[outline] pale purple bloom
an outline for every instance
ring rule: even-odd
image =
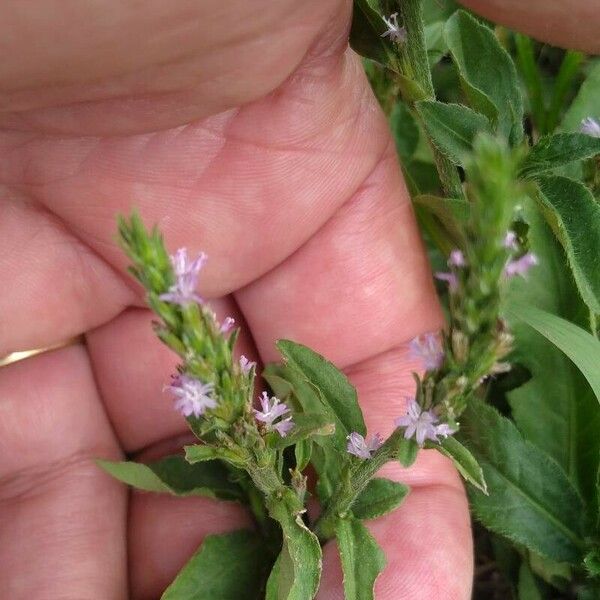
[[[514,250],[518,250],[517,236],[515,232],[511,230],[506,232],[503,242],[503,247],[507,249]]]
[[[266,391],[261,394],[260,401],[262,410],[253,409],[255,418],[266,425],[268,429],[274,429],[284,438],[294,425],[291,415],[277,423],[274,423],[276,420],[289,414],[290,410],[285,403],[281,403],[279,399],[273,395],[270,399]]]
[[[377,433],[368,441],[360,434],[356,432],[352,432],[347,438],[348,442],[347,447],[347,452],[362,459],[370,459],[375,452],[380,448],[383,443],[383,439]]]
[[[529,252],[519,258],[509,261],[505,267],[504,272],[507,277],[511,277],[519,275],[525,278],[530,268],[539,264],[537,256],[533,252]]]
[[[229,332],[234,325],[235,324],[235,320],[231,317],[227,316],[224,320],[219,329],[220,333],[225,333]]]
[[[174,408],[186,417],[193,415],[198,418],[208,409],[216,408],[217,404],[216,399],[210,395],[214,392],[214,387],[212,383],[204,383],[194,378],[184,375],[179,375],[173,378],[173,383],[165,388],[171,392],[176,398]]]
[[[421,360],[424,366],[427,371],[438,369],[442,364],[444,357],[444,353],[438,335],[434,333],[427,333],[422,336],[415,337],[409,344],[410,352],[413,357]]]
[[[171,262],[175,273],[176,279],[175,283],[169,288],[168,292],[160,295],[159,298],[164,301],[179,304],[185,304],[191,302],[197,302],[201,304],[202,300],[196,293],[199,273],[206,260],[207,256],[202,251],[193,261],[188,259],[186,248],[179,248],[175,254],[171,256]]]
[[[256,362],[251,361],[244,355],[242,355],[239,360],[239,365],[243,373],[245,374],[249,373],[252,368],[256,366]]]
[[[466,266],[466,260],[462,251],[458,249],[455,249],[451,251],[448,261],[448,265],[452,267],[462,267]]]
[[[406,414],[395,421],[396,426],[405,428],[404,437],[410,440],[414,435],[418,444],[421,447],[427,439],[431,440],[435,442],[439,442],[438,436],[446,437],[452,434],[453,430],[446,424],[438,424],[439,418],[431,411],[424,411],[418,403],[413,398],[408,405]]]
[[[434,275],[436,279],[447,282],[449,286],[449,290],[452,292],[456,291],[458,287],[458,279],[455,273],[449,272],[436,272]]]
[[[389,20],[383,17],[383,19],[388,28],[380,37],[389,37],[391,41],[398,43],[404,43],[406,40],[406,32],[405,28],[398,25],[397,17],[399,13],[395,13],[391,14]]]
[[[600,123],[595,119],[591,117],[587,117],[581,121],[580,131],[583,133],[591,136],[600,138]]]

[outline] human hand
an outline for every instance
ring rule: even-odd
[[[8,598],[127,598],[156,598],[207,534],[248,525],[249,518],[239,507],[203,499],[182,499],[127,492],[95,467],[92,457],[118,457],[124,452],[144,459],[179,449],[188,427],[161,392],[176,359],[155,341],[138,294],[123,271],[124,261],[114,242],[115,216],[137,206],[147,223],[159,222],[171,249],[184,245],[210,254],[200,290],[221,314],[233,314],[243,326],[244,353],[266,361],[275,358],[273,340],[284,336],[310,345],[345,369],[358,389],[370,431],[387,435],[413,382],[405,342],[418,333],[439,328],[442,322],[415,223],[385,122],[367,86],[358,59],[345,49],[350,6],[342,0],[292,2],[260,0],[253,2],[147,2],[142,16],[134,6],[46,2],[33,19],[20,2],[1,21],[15,39],[0,70],[4,91],[1,135],[3,199],[0,209],[0,273],[11,285],[0,298],[0,353],[52,344],[85,332],[87,345],[65,347],[0,370],[0,497],[3,505],[0,526],[0,587]],[[462,486],[449,463],[437,453],[422,452],[413,468],[386,467],[386,475],[412,485],[412,492],[401,510],[369,525],[386,553],[389,564],[377,583],[377,599],[469,598],[472,556],[467,506]],[[341,598],[341,576],[334,545],[327,546],[321,598]],[[545,8],[528,3],[528,18]]]

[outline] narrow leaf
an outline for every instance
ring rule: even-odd
[[[389,65],[391,58],[394,54],[394,50],[392,44],[387,37],[382,37],[382,34],[388,29],[383,19],[369,4],[367,0],[354,0],[354,4],[350,36],[350,44],[354,51],[365,57],[385,65]]]
[[[314,436],[327,436],[332,435],[335,431],[335,424],[330,422],[325,415],[300,413],[294,416],[294,422],[295,426],[287,436],[283,437],[278,436],[274,445],[275,448],[280,449],[290,446]]]
[[[519,143],[523,135],[523,105],[515,66],[510,56],[502,47],[490,29],[463,10],[459,10],[448,20],[445,30],[446,41],[457,66],[463,87],[473,107],[487,116],[503,135],[513,144]]]
[[[162,595],[161,600],[259,600],[262,595],[261,591],[268,566],[268,554],[259,535],[246,530],[225,534],[207,536],[198,550],[180,572],[178,576]]]
[[[600,107],[598,102],[598,98],[600,94],[600,62],[595,62],[591,67],[585,80],[581,86],[575,98],[567,111],[561,124],[561,129],[565,131],[579,131],[580,126],[583,119],[589,117],[600,119]]]
[[[98,465],[114,477],[127,484],[144,491],[168,493],[180,496],[197,495],[208,496],[228,500],[242,500],[246,497],[240,486],[230,480],[230,471],[221,463],[216,460],[195,465],[191,465],[181,456],[170,456],[153,463],[144,464],[127,461],[117,462],[102,460],[97,461]]]
[[[246,463],[244,457],[226,448],[220,447],[216,447],[204,444],[197,444],[184,447],[185,453],[185,460],[191,464],[214,460],[217,459],[225,461],[239,468],[243,468]]]
[[[583,299],[593,313],[600,314],[600,207],[589,190],[581,183],[562,176],[543,176],[538,179],[540,193],[537,198],[547,219],[565,250],[574,277]]]
[[[518,600],[543,600],[542,596],[534,576],[526,562],[522,562],[519,572],[518,591]]]
[[[474,138],[480,132],[492,133],[491,127],[487,117],[465,106],[457,104],[450,104],[434,101],[422,101],[415,104],[425,127],[432,141],[438,149],[454,163],[458,165],[464,165],[471,153]]]
[[[374,600],[374,585],[377,578],[384,568],[386,562],[384,553],[366,527],[358,519],[339,519],[336,528],[336,539],[342,565],[344,590],[346,600]]]
[[[524,439],[513,423],[501,415],[493,408],[474,399],[463,415],[461,431],[482,468],[489,491],[489,497],[476,491],[470,494],[473,512],[486,527],[538,553],[557,561],[575,564],[581,562],[584,543],[584,505],[576,490],[558,465],[540,450]]]
[[[468,449],[452,436],[449,436],[439,444],[432,444],[431,447],[437,449],[438,451],[452,460],[456,468],[463,478],[485,494],[488,494],[486,482],[481,467],[475,458]]]
[[[409,492],[410,488],[404,484],[383,478],[373,478],[358,496],[352,506],[352,512],[356,518],[362,520],[369,519],[373,519],[386,514],[394,510],[402,503]]]
[[[592,157],[600,153],[600,139],[580,133],[560,133],[540,139],[527,156],[521,168],[520,175],[524,177],[533,177],[550,170],[571,162]]]
[[[590,385],[600,402],[600,341],[586,331],[576,325],[557,316],[539,309],[531,305],[516,303],[512,303],[508,308],[509,314],[518,319],[523,321],[532,327],[567,355],[579,369]]]
[[[465,247],[464,224],[467,220],[470,212],[470,206],[468,202],[463,200],[458,199],[444,198],[432,195],[418,195],[413,198],[413,202],[418,210],[425,211],[437,222],[442,229],[447,240],[447,252],[449,253],[452,249]]]
[[[324,400],[331,408],[345,428],[349,433],[355,431],[362,435],[366,435],[366,428],[361,410],[358,403],[356,391],[345,375],[330,362],[323,357],[307,347],[288,340],[278,340],[277,346],[289,365],[297,369],[314,385],[321,391]]]

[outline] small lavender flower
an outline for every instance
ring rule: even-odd
[[[580,131],[583,133],[591,136],[600,138],[600,123],[595,119],[591,117],[586,117],[588,118],[583,119],[580,126]]]
[[[244,355],[242,355],[239,360],[239,365],[243,373],[246,374],[250,372],[250,370],[256,366],[256,362],[251,361]]]
[[[518,250],[517,236],[515,232],[511,230],[506,232],[503,242],[503,247],[510,250]]]
[[[167,293],[160,294],[159,298],[164,301],[182,305],[187,303],[194,302],[202,303],[202,299],[195,292],[197,285],[199,273],[207,258],[206,254],[202,252],[192,262],[188,258],[186,248],[179,248],[175,254],[171,256],[171,262],[175,273],[176,279],[175,284],[170,287]]]
[[[427,371],[438,369],[441,365],[444,358],[444,353],[438,335],[434,333],[427,333],[422,336],[418,336],[411,340],[409,346],[411,357],[420,359]]]
[[[219,329],[220,333],[226,333],[230,331],[234,325],[235,324],[235,320],[231,317],[227,316],[224,320]]]
[[[437,442],[439,442],[438,436],[446,437],[454,433],[447,424],[438,424],[439,418],[431,411],[424,411],[415,399],[411,399],[405,415],[396,419],[395,424],[399,427],[405,427],[404,438],[409,439],[414,436],[419,446],[422,446],[427,439]]]
[[[466,266],[466,260],[462,251],[458,249],[455,249],[451,251],[448,261],[448,265],[452,267],[456,267],[458,268]]]
[[[285,403],[280,403],[280,400],[275,396],[270,398],[266,392],[262,392],[260,400],[262,410],[253,409],[256,419],[266,425],[268,430],[274,429],[284,438],[294,425],[291,415],[275,424],[276,420],[289,414],[290,410]]]
[[[505,267],[504,272],[507,277],[511,277],[519,275],[525,278],[530,268],[539,264],[537,256],[533,252],[529,252],[519,258],[509,261]]]
[[[388,28],[380,37],[389,37],[391,41],[398,43],[404,43],[406,40],[406,31],[404,27],[400,27],[397,20],[398,12],[391,14],[389,20],[383,17],[383,19]]]
[[[364,460],[370,459],[375,452],[380,448],[383,443],[383,439],[377,433],[368,441],[360,434],[356,432],[352,432],[347,438],[348,442],[347,447],[347,452]]]
[[[458,279],[455,273],[449,272],[436,272],[434,275],[435,278],[439,280],[444,281],[448,283],[450,292],[455,292],[458,288]]]
[[[171,385],[165,387],[165,390],[169,390],[176,398],[174,408],[186,417],[193,415],[198,418],[208,409],[216,408],[217,404],[216,399],[210,395],[214,392],[214,387],[212,383],[204,383],[186,375],[178,375],[174,377]]]

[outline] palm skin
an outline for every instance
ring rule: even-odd
[[[345,48],[351,3],[344,0],[288,0],[147,2],[142,16],[133,3],[59,3],[47,0],[32,13],[15,0],[2,5],[1,27],[13,33],[0,74],[3,83],[0,143],[2,195],[0,206],[0,275],[7,289],[0,295],[0,356],[16,349],[48,346],[83,332],[86,343],[56,350],[0,369],[0,587],[8,599],[156,599],[207,533],[228,531],[250,524],[249,516],[238,506],[209,500],[131,493],[99,471],[92,458],[130,455],[142,461],[177,450],[188,436],[186,425],[161,391],[175,365],[175,357],[153,337],[139,291],[124,272],[125,261],[115,242],[115,216],[137,207],[147,223],[159,223],[172,250],[180,246],[209,253],[201,289],[220,315],[231,314],[242,324],[241,351],[263,362],[275,359],[274,339],[285,337],[308,344],[344,368],[357,388],[370,433],[388,434],[412,387],[406,342],[416,334],[440,328],[442,321],[423,250],[384,118],[367,86],[358,58]],[[387,554],[388,566],[375,586],[377,599],[467,599],[471,590],[472,554],[469,516],[463,487],[450,463],[436,453],[422,452],[411,470],[389,465],[384,474],[412,485],[412,492],[400,511],[368,524]],[[321,599],[342,598],[340,570],[334,544],[326,545]],[[544,3],[530,3],[531,14],[543,14]],[[593,50],[594,37],[578,41]]]

